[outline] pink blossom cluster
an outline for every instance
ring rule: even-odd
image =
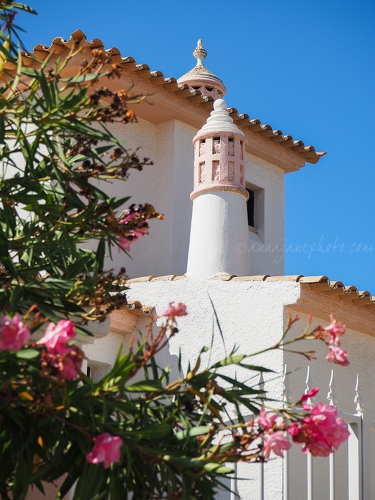
[[[301,402],[303,407],[304,407],[304,403],[310,399],[316,396],[320,389],[318,388],[313,388],[305,393],[300,399],[300,403]],[[310,409],[310,405],[306,405],[305,409],[309,410]]]
[[[288,432],[295,443],[303,443],[302,451],[311,453],[315,457],[320,456],[325,457],[339,448],[340,444],[347,440],[349,436],[348,426],[343,419],[337,417],[338,412],[336,407],[318,403],[312,410],[309,415],[298,421],[291,424],[288,428]],[[310,406],[304,405],[305,410]]]
[[[104,468],[108,468],[111,464],[120,460],[121,448],[123,441],[119,436],[113,436],[108,433],[102,433],[95,438],[95,444],[91,452],[86,455],[86,459],[88,462],[96,465],[103,462]]]
[[[278,413],[272,412],[267,412],[264,407],[262,407],[259,414],[254,420],[255,423],[259,425],[265,430],[269,430],[273,428],[276,423],[276,421],[279,417]]]
[[[263,439],[263,444],[262,451],[263,457],[267,460],[272,452],[281,457],[283,457],[283,451],[290,449],[291,445],[288,439],[286,432],[281,429],[285,428],[285,424],[284,419],[274,412],[268,412],[262,407],[258,416],[254,419],[254,423],[257,424],[261,431]]]
[[[291,445],[285,432],[280,430],[265,435],[263,439],[263,455],[266,460],[269,456],[272,450],[277,456],[283,457],[283,451],[289,450],[292,445]]]
[[[78,347],[69,345],[70,341],[75,337],[74,328],[74,324],[69,320],[61,320],[56,324],[50,323],[46,330],[45,334],[38,343],[46,346],[47,352],[42,352],[42,361],[56,373],[58,377],[67,380],[72,380],[77,378],[80,372],[84,355],[82,351]]]
[[[46,346],[47,351],[42,351],[42,366],[50,368],[59,377],[66,380],[72,380],[77,378],[80,372],[84,355],[82,351],[78,347],[69,345],[69,342],[75,337],[74,328],[74,324],[69,320],[61,320],[56,324],[50,323],[47,328],[45,334],[38,343]],[[20,315],[17,313],[12,317],[8,316],[0,317],[0,349],[10,351],[19,351],[28,341],[31,335],[30,331],[24,324]]]
[[[302,449],[305,453],[310,452],[314,457],[319,456],[326,457],[335,450],[337,450],[342,443],[348,439],[349,435],[348,427],[342,418],[338,418],[337,408],[333,406],[329,406],[319,403],[313,408],[305,402],[316,395],[319,389],[315,388],[303,395],[299,401],[308,413],[305,417],[299,419],[288,425],[282,417],[276,413],[271,411],[267,411],[262,407],[259,414],[251,423],[251,431],[258,435],[262,440],[262,455],[266,461],[272,452],[283,458],[283,451],[290,449],[291,445],[288,439],[288,433],[295,443],[303,443]],[[254,430],[254,425],[258,426]]]
[[[348,352],[342,349],[341,348],[341,337],[345,332],[345,326],[341,322],[337,322],[333,314],[330,315],[331,324],[327,327],[321,329],[321,335],[324,340],[329,347],[330,351],[326,358],[330,362],[344,366],[349,366]]]
[[[74,328],[74,324],[69,320],[61,320],[56,324],[50,323],[46,329],[45,335],[40,340],[38,343],[46,345],[46,347],[49,353],[58,354],[65,354],[69,352],[71,348],[68,344],[75,336]]]
[[[29,339],[31,334],[29,329],[24,325],[22,321],[22,317],[17,313],[12,317],[8,316],[0,317],[0,349],[8,351],[19,351],[23,345],[27,343]]]
[[[178,302],[170,302],[169,305],[168,309],[163,313],[163,316],[171,318],[173,320],[175,317],[188,315],[187,314],[187,312],[186,305],[182,303]]]
[[[129,209],[125,210],[122,215],[119,222],[123,225],[132,225],[132,220],[135,227],[131,228],[127,234],[119,238],[119,243],[122,248],[126,251],[130,251],[130,247],[133,242],[147,234],[149,228],[149,224],[147,219],[138,211],[136,206],[132,205]],[[139,219],[140,217],[141,221],[135,222],[135,219]]]
[[[70,351],[64,354],[52,353],[44,351],[42,353],[42,365],[43,367],[47,366],[55,375],[64,380],[73,380],[79,377],[84,356],[82,350],[75,346],[73,346]]]

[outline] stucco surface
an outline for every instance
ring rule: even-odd
[[[200,279],[206,279],[219,274],[227,274],[246,275],[250,274],[250,259],[245,197],[241,194],[228,191],[220,191],[201,194],[194,199],[190,238],[189,254],[188,258],[187,275]]]
[[[313,403],[320,401],[325,404],[329,404],[329,398],[333,398],[335,405],[339,408],[341,416],[348,417],[358,412],[356,396],[358,396],[364,415],[363,430],[365,442],[374,444],[374,431],[370,430],[368,420],[375,420],[374,376],[373,362],[375,355],[375,344],[374,339],[367,335],[352,329],[347,329],[342,341],[342,348],[349,352],[350,366],[344,367],[328,363],[325,359],[328,352],[327,346],[322,342],[302,342],[299,347],[306,350],[316,349],[316,360],[309,361],[297,356],[286,353],[285,360],[289,373],[288,377],[289,397],[295,401],[306,389],[307,366],[309,370],[308,384],[310,388],[320,387],[320,391]],[[335,455],[337,498],[346,498],[348,489],[346,444]],[[315,472],[320,478],[313,483],[318,498],[328,498],[328,459],[314,459]],[[293,448],[290,459],[290,466],[296,476],[306,478],[306,460],[302,460],[297,450]],[[291,500],[302,498],[305,491],[305,484],[301,481],[293,481],[291,485]],[[372,471],[372,479],[375,466],[375,455],[374,446],[369,446],[368,454],[364,454],[366,462],[365,467]],[[291,335],[301,331],[307,323],[308,315],[299,313],[301,320],[292,328]],[[371,498],[375,498],[375,483],[373,478],[371,484]],[[313,319],[312,328],[322,323],[321,319]],[[358,392],[356,391],[357,374],[359,378]],[[333,378],[330,389],[332,370]]]
[[[194,153],[192,140],[197,132],[193,127],[177,120],[169,120],[156,125],[139,118],[139,123],[129,125],[113,124],[112,129],[116,136],[123,140],[125,146],[132,150],[139,148],[138,153],[141,158],[148,157],[154,162],[153,166],[145,167],[143,171],[132,170],[126,182],[114,181],[111,186],[104,186],[113,196],[123,197],[131,193],[132,197],[128,203],[152,203],[157,211],[164,214],[164,221],[155,220],[151,221],[149,234],[142,240],[135,242],[131,248],[131,260],[114,248],[112,253],[113,263],[108,260],[108,266],[117,269],[125,265],[129,277],[148,275],[185,274],[187,262],[192,209],[190,195],[193,189],[194,163]],[[258,234],[248,233],[249,242],[245,246],[240,246],[239,252],[248,254],[251,261],[251,274],[262,274],[279,275],[283,273],[283,258],[282,247],[284,239],[284,191],[283,170],[256,156],[246,153],[246,181],[258,187],[256,206],[256,219],[258,226]],[[239,255],[240,260],[245,257]]]
[[[149,157],[155,165],[144,168],[142,172],[131,170],[127,182],[116,181],[110,186],[104,186],[112,195],[119,198],[132,194],[128,203],[151,203],[159,213],[164,215],[164,221],[150,220],[150,232],[143,240],[135,242],[131,248],[131,259],[114,249],[112,253],[113,261],[107,260],[107,266],[116,269],[125,266],[129,277],[151,274],[162,275],[173,273],[184,273],[186,269],[192,204],[190,200],[190,193],[193,188],[193,152],[192,139],[197,131],[188,125],[172,120],[155,125],[140,119],[139,123],[125,126],[120,124],[113,125],[112,130],[119,138],[123,138],[125,147],[134,150],[141,146],[137,153],[141,158]]]
[[[250,354],[275,344],[281,337],[286,318],[286,308],[299,313],[301,320],[292,327],[290,335],[296,336],[302,332],[309,316],[300,311],[301,300],[307,301],[308,295],[319,310],[319,301],[325,301],[325,308],[331,308],[339,320],[343,313],[362,309],[349,301],[329,296],[320,297],[322,292],[315,292],[299,282],[286,280],[264,281],[226,281],[214,279],[203,281],[185,277],[177,280],[143,281],[131,284],[127,293],[129,300],[138,300],[144,305],[153,306],[156,315],[162,315],[172,301],[185,302],[189,314],[178,319],[179,333],[170,340],[168,349],[159,356],[159,364],[173,367],[172,376],[176,375],[177,358],[181,348],[183,368],[194,362],[201,347],[212,345],[211,351],[204,359],[204,363],[212,363],[224,357],[234,346],[238,346],[238,352]],[[364,416],[362,431],[363,435],[365,468],[370,478],[375,471],[374,434],[372,430],[375,412],[373,359],[375,355],[375,341],[371,335],[348,328],[342,340],[343,348],[349,352],[350,367],[342,367],[328,363],[325,358],[328,352],[327,345],[318,341],[295,344],[291,347],[303,351],[316,350],[316,360],[308,361],[303,357],[287,352],[273,351],[254,357],[251,362],[273,368],[279,377],[265,377],[265,385],[270,397],[280,401],[284,390],[284,382],[281,376],[285,363],[287,367],[286,391],[289,401],[297,401],[307,388],[320,387],[320,392],[314,401],[328,404],[331,400],[338,406],[341,416],[349,421],[360,411]],[[86,353],[98,362],[96,369],[112,363],[119,345],[126,349],[130,335],[111,334],[107,339],[99,339],[86,348]],[[306,497],[306,484],[307,458],[295,445],[289,455],[289,469],[291,476],[289,499],[299,500]],[[265,467],[266,500],[282,498],[284,461],[274,458]],[[259,467],[251,464],[239,464],[237,471],[238,477],[246,477],[246,481],[239,481],[237,486],[240,497],[245,500],[255,498],[259,487]],[[335,455],[336,484],[337,498],[346,498],[348,490],[348,468],[347,447],[345,443]],[[328,459],[313,459],[315,498],[328,498]],[[329,318],[315,317],[312,323],[312,328],[319,324],[328,324]],[[375,498],[375,481],[371,479],[371,483],[367,498]],[[142,317],[137,325],[141,331],[145,329],[149,319]],[[231,370],[230,374],[249,379],[248,375],[240,370]],[[218,317],[224,341],[215,320],[214,308]],[[224,493],[218,499],[228,500]],[[259,382],[257,377],[251,383]]]
[[[130,170],[128,180],[122,181],[117,180],[99,184],[114,197],[121,198],[131,195],[131,199],[124,204],[124,208],[132,203],[151,203],[161,213],[167,214],[162,224],[157,220],[150,221],[150,232],[146,237],[147,245],[137,241],[132,245],[131,259],[114,247],[112,251],[112,262],[108,257],[106,261],[107,268],[118,269],[125,266],[129,276],[133,276],[148,273],[152,267],[153,272],[162,273],[168,272],[167,262],[171,262],[171,248],[170,244],[172,229],[170,213],[172,204],[172,178],[170,174],[173,170],[173,121],[167,122],[158,125],[139,119],[139,122],[131,125],[113,124],[110,129],[117,137],[123,141],[123,145],[130,151],[134,151],[138,149],[137,153],[140,158],[146,157],[151,159],[155,165],[145,167],[142,171]],[[161,245],[163,248],[164,262],[157,250]],[[95,247],[95,241],[90,246]]]
[[[274,344],[282,336],[284,317],[284,305],[298,301],[299,293],[299,283],[291,282],[225,282],[218,280],[199,281],[187,278],[178,281],[160,282],[148,282],[132,284],[128,294],[130,299],[138,298],[143,304],[154,305],[156,314],[162,314],[172,300],[186,303],[189,314],[178,321],[179,333],[170,340],[169,347],[160,360],[162,364],[176,366],[178,353],[181,347],[183,366],[186,367],[189,361],[193,363],[201,346],[210,346],[213,334],[214,338],[212,350],[206,357],[205,362],[213,362],[223,358],[236,345],[240,353],[252,353]],[[241,499],[248,500],[256,498],[254,494],[258,489],[258,466],[242,464],[238,469],[238,476],[248,478],[238,482],[238,491]],[[265,477],[268,485],[265,500],[272,500],[282,497],[282,460],[274,459],[265,467]],[[283,365],[283,352],[273,351],[264,355],[257,356],[252,362],[266,365],[281,374]],[[273,380],[266,377],[266,388],[271,396],[280,400],[282,392],[282,381],[280,377]],[[224,344],[215,321],[213,307],[216,311],[224,337]],[[249,378],[249,374],[236,369],[236,376]],[[259,380],[255,378],[251,381],[256,384]]]
[[[249,232],[250,243],[251,274],[258,274],[281,275],[284,273],[284,257],[283,253],[284,237],[284,174],[283,170],[260,158],[248,153],[246,155],[246,181],[252,185],[251,188],[257,187],[259,190],[255,190],[255,224],[258,230],[258,234]]]

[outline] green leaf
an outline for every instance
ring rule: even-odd
[[[220,323],[217,313],[216,309],[212,300],[210,296],[209,297],[210,302],[214,313],[215,321],[219,331],[223,345],[225,350],[225,354],[226,354],[226,350],[225,339]]]
[[[163,391],[164,389],[161,383],[157,380],[143,380],[145,381],[136,382],[133,384],[129,386],[124,387],[125,392],[146,392]]]
[[[164,422],[158,425],[147,426],[141,429],[122,433],[121,435],[128,437],[126,438],[136,437],[137,440],[141,439],[152,440],[160,439],[168,435],[171,431],[171,426],[168,422]],[[133,406],[132,413],[134,414],[136,410]],[[115,427],[113,430],[115,431]]]
[[[256,389],[251,386],[248,385],[237,380],[220,373],[217,376],[222,379],[230,383],[232,387],[238,389],[242,389],[242,394],[263,394],[267,391],[260,389]],[[225,398],[225,394],[224,392],[224,396]],[[231,389],[226,389],[229,390]]]
[[[238,354],[240,355],[231,355],[220,361],[211,366],[211,370],[214,369],[230,365],[238,365],[240,364],[242,360],[246,358],[246,355]]]
[[[37,13],[33,8],[25,4],[24,4],[17,2],[11,2],[11,8],[14,8],[25,11],[31,14],[35,14],[36,15]],[[3,4],[2,7],[3,8],[4,8]]]
[[[184,456],[172,455],[165,455],[162,457],[166,462],[171,463],[183,466],[190,468],[201,470],[204,466],[204,463],[195,459]]]
[[[178,440],[188,439],[189,437],[193,437],[201,435],[206,434],[210,431],[210,427],[206,426],[198,426],[190,429],[183,430],[176,433],[175,436]]]
[[[99,242],[96,254],[96,260],[94,270],[94,276],[97,276],[99,272],[103,270],[105,254],[105,238],[106,237],[102,236],[99,241]]]
[[[209,462],[204,465],[204,470],[211,473],[214,472],[215,474],[222,475],[226,475],[234,473],[234,470],[228,467],[219,464],[214,462]]]
[[[25,295],[25,287],[20,285],[16,285],[13,290],[10,301],[9,308],[10,313],[14,313],[18,310],[19,306],[19,304],[23,302],[22,301]]]
[[[261,372],[275,373],[275,371],[271,369],[261,366],[257,365],[253,365],[244,363],[240,363],[240,366],[254,371]]]
[[[13,263],[9,253],[9,248],[7,239],[3,231],[1,225],[0,226],[0,261],[11,275],[12,277],[17,278],[18,278],[18,274],[16,269]]]
[[[40,351],[33,349],[29,348],[31,349],[24,349],[16,352],[16,354],[17,358],[24,359],[28,360],[33,359],[40,355]]]
[[[5,127],[4,118],[2,114],[0,114],[0,144],[4,144],[5,140]]]

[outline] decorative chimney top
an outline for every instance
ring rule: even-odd
[[[217,191],[232,191],[242,195],[247,199],[249,195],[246,189],[246,181],[244,172],[245,160],[245,147],[246,139],[243,133],[234,123],[227,110],[226,102],[222,99],[214,101],[214,108],[206,123],[198,132],[193,140],[195,151],[195,161],[194,190],[191,196],[192,201],[202,193]]]
[[[206,50],[205,50],[203,46],[203,42],[200,38],[197,43],[197,46],[193,53],[193,55],[197,60],[197,66],[204,66],[203,63],[203,59],[205,59],[206,58],[208,54]]]
[[[250,195],[246,189],[245,166],[245,145],[246,139],[230,117],[224,100],[218,98],[214,103],[214,109],[206,123],[193,139],[194,149],[194,190],[191,195],[193,207],[187,270],[187,276],[202,280],[221,274],[233,274],[239,276],[247,276],[250,272],[250,243],[248,226],[246,201]]]
[[[214,108],[209,117],[206,123],[200,130],[197,134],[197,138],[203,135],[206,135],[213,132],[217,133],[222,132],[239,135],[245,137],[244,133],[235,125],[227,110],[227,106],[225,100],[219,98],[214,104]]]
[[[198,40],[197,46],[193,53],[193,55],[197,61],[196,66],[178,79],[178,84],[187,84],[192,90],[200,90],[203,96],[210,96],[215,100],[221,98],[225,95],[226,91],[224,83],[215,75],[204,66],[203,61],[207,55],[207,51],[204,49],[202,40]]]

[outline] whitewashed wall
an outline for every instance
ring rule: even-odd
[[[259,274],[280,275],[284,275],[284,257],[283,253],[284,237],[284,174],[283,170],[260,158],[247,153],[246,158],[246,181],[261,190],[255,190],[255,224],[258,230],[258,233],[249,232],[250,242],[251,274],[255,275]]]
[[[284,306],[289,303],[294,303],[299,298],[299,285],[294,282],[226,282],[219,280],[210,280],[203,282],[185,278],[175,281],[157,281],[133,283],[127,295],[131,299],[136,299],[145,305],[153,305],[158,316],[164,312],[171,301],[180,301],[186,303],[189,314],[178,321],[179,333],[170,341],[169,348],[158,361],[162,364],[177,367],[177,359],[180,347],[182,351],[183,366],[187,366],[188,361],[193,362],[202,346],[209,346],[214,335],[213,349],[210,355],[212,362],[222,359],[234,346],[238,346],[240,352],[251,353],[275,343],[282,335],[284,319]],[[264,500],[277,500],[282,498],[282,461],[278,459],[269,463],[265,472],[265,480],[270,484]],[[254,498],[253,493],[260,488],[256,466],[244,464],[239,466],[238,473],[240,477],[250,477],[251,481],[240,481],[237,486],[240,497],[247,500]],[[112,361],[114,353],[103,347],[105,340],[95,341],[86,351],[89,358],[93,354],[96,360],[103,363],[108,363]],[[272,352],[258,357],[252,361],[268,366],[281,374],[283,366],[283,353],[279,351]],[[282,389],[282,378],[271,381],[266,379],[266,387],[271,397],[281,399]],[[210,301],[210,297],[216,310],[225,339],[224,346],[214,319],[214,313]],[[122,342],[121,337],[112,335],[112,341]],[[143,319],[137,326],[144,328],[147,320]],[[237,369],[237,377],[248,376],[248,372],[244,375]],[[123,338],[124,343],[128,342],[128,337]]]
[[[145,275],[183,274],[186,270],[192,204],[190,200],[190,194],[193,188],[193,158],[192,139],[196,131],[191,127],[174,120],[155,125],[140,119],[139,124],[117,125],[112,128],[117,137],[124,138],[126,148],[135,149],[140,147],[138,154],[141,158],[149,157],[155,165],[146,168],[141,172],[131,169],[129,180],[125,182],[114,182],[111,189],[106,188],[113,196],[122,197],[128,194],[132,196],[130,203],[152,203],[156,210],[164,215],[164,221],[151,220],[149,235],[131,246],[131,259],[120,253],[115,249],[113,253],[114,262],[107,265],[117,269],[124,265],[130,277]]]
[[[286,353],[285,358],[289,374],[289,395],[294,401],[303,393],[306,388],[307,367],[309,366],[308,384],[310,388],[317,387],[322,388],[313,403],[320,401],[327,405],[331,398],[342,414],[353,415],[359,411],[363,413],[363,423],[364,465],[365,480],[369,480],[365,486],[363,494],[364,499],[375,499],[375,433],[370,430],[369,420],[375,420],[375,371],[374,367],[375,351],[375,339],[370,336],[348,328],[342,339],[342,347],[349,352],[350,365],[346,367],[339,366],[329,363],[325,360],[328,350],[323,342],[307,342],[299,344],[302,349],[316,349],[316,360],[311,361]],[[336,455],[336,499],[343,499],[348,498],[348,479],[347,475],[348,459],[346,455],[347,445],[343,445]],[[328,480],[328,459],[314,459],[314,470],[316,474],[314,482],[314,498],[324,499],[329,497]],[[302,478],[306,476],[306,460],[301,460],[297,452],[293,450],[290,461],[290,466],[293,471],[293,476]],[[292,481],[290,495],[291,500],[304,498],[305,486],[303,481]],[[309,316],[299,313],[301,319],[293,328],[290,334],[295,334],[305,326]],[[323,324],[321,320],[313,320],[312,327]],[[359,382],[357,387],[357,375]]]
[[[181,347],[184,367],[195,359],[200,348],[211,344],[211,335],[215,335],[210,362],[223,358],[235,344],[241,353],[251,353],[276,343],[282,334],[286,307],[298,303],[302,285],[293,281],[229,281],[215,280],[199,281],[188,278],[173,280],[144,281],[131,283],[128,295],[130,300],[138,299],[143,305],[154,306],[156,315],[163,314],[170,301],[181,301],[187,305],[188,315],[178,319],[179,333],[170,341],[169,348],[159,357],[159,364],[176,368],[178,354]],[[283,370],[285,362],[289,373],[286,379],[287,395],[291,401],[297,401],[307,388],[319,386],[321,390],[314,403],[321,401],[326,404],[332,401],[336,403],[342,415],[349,419],[360,410],[363,414],[363,453],[364,479],[363,496],[349,496],[348,463],[348,446],[344,444],[335,456],[336,486],[336,499],[375,499],[375,454],[374,450],[375,434],[371,430],[375,423],[374,372],[375,338],[349,329],[343,339],[343,347],[349,351],[351,364],[347,368],[328,363],[325,358],[328,350],[323,342],[303,343],[292,346],[302,350],[317,349],[317,361],[307,361],[301,356],[274,350],[251,361],[272,368],[281,376],[274,380],[266,379],[265,387],[271,397],[281,401],[284,389]],[[242,500],[278,500],[329,499],[329,459],[313,458],[313,496],[309,497],[307,491],[307,459],[296,444],[288,455],[289,485],[289,496],[285,496],[283,480],[286,462],[278,458],[271,460],[264,468],[264,497],[259,496],[260,486],[259,466],[250,464],[238,464],[237,476],[248,479],[237,483],[237,491]],[[98,340],[86,348],[87,357],[96,360],[96,370],[111,364],[119,345],[126,349],[130,335],[111,334],[109,338]],[[307,322],[308,316],[300,313],[301,319],[292,329],[293,336],[302,332]],[[215,307],[225,339],[224,345],[215,322],[210,298]],[[142,318],[138,324],[138,328],[145,329],[148,319]],[[323,323],[320,319],[313,322],[312,326]],[[223,493],[218,499],[229,500]],[[237,377],[245,376],[238,369]],[[358,374],[360,384],[356,386]],[[356,477],[352,476],[351,481],[356,481]],[[307,366],[310,374],[307,379]]]
[[[151,221],[150,235],[132,245],[131,250],[132,260],[120,254],[114,249],[113,255],[114,263],[107,264],[117,269],[125,265],[129,277],[149,275],[185,274],[186,270],[192,208],[190,197],[193,187],[193,149],[192,140],[197,131],[192,127],[176,120],[172,120],[155,125],[140,119],[139,123],[126,125],[116,124],[111,128],[117,136],[124,139],[125,146],[134,149],[139,148],[139,157],[149,157],[155,164],[151,167],[147,167],[141,172],[131,170],[129,180],[125,182],[114,182],[109,191],[116,197],[131,195],[134,203],[152,203],[156,210],[164,214],[165,221]],[[258,233],[249,232],[250,244],[251,274],[262,274],[279,275],[283,274],[284,213],[284,172],[279,168],[247,152],[246,179],[260,189],[257,193],[256,220],[259,221]],[[238,252],[245,251],[240,247]]]

